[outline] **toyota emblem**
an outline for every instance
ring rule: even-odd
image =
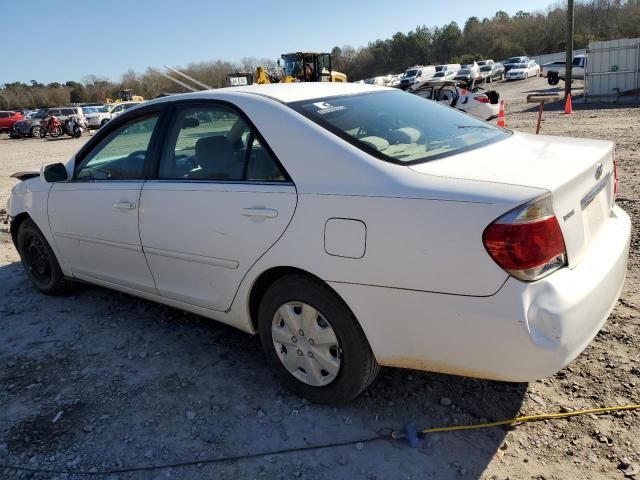
[[[600,179],[602,175],[603,171],[603,167],[602,163],[599,163],[596,169],[595,173],[595,177],[596,181]]]

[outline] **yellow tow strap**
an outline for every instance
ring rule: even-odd
[[[426,428],[418,431],[420,433],[425,434],[441,432],[445,432],[480,429],[512,424],[521,423],[551,419],[557,419],[583,415],[590,414],[605,413],[624,410],[640,409],[640,404],[629,404],[631,405],[616,406],[578,410],[567,412],[551,413],[531,415],[524,416],[492,422],[488,422],[470,425],[462,425],[430,428]],[[392,438],[405,438],[407,435],[396,432],[392,432]]]

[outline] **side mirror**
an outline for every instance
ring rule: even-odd
[[[54,164],[46,165],[43,170],[44,180],[49,183],[63,182],[68,180],[68,174],[65,166],[61,163],[56,163]]]

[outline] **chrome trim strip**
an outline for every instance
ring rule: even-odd
[[[611,174],[609,173],[590,191],[582,198],[581,203],[581,209],[584,211],[601,191],[606,187],[607,183],[610,183]]]
[[[134,245],[125,243],[110,241],[100,239],[85,237],[80,235],[61,233],[56,232],[53,234],[57,237],[64,238],[102,245],[114,247],[136,252],[142,252],[142,247],[138,245]]]
[[[231,269],[237,269],[239,265],[239,262],[231,260],[217,258],[184,253],[148,247],[145,246],[143,249],[146,254],[161,256],[174,259],[220,267]]]

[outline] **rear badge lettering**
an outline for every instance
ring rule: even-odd
[[[575,214],[575,212],[572,208],[572,210],[568,212],[568,213],[563,216],[563,219],[565,222]]]

